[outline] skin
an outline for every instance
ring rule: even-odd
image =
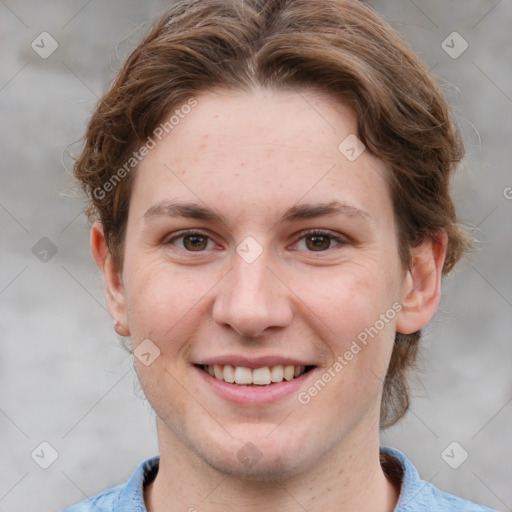
[[[347,105],[310,89],[296,92],[255,89],[249,92],[211,91],[197,97],[198,104],[145,158],[138,168],[132,191],[122,270],[113,263],[99,222],[92,227],[91,249],[105,279],[108,308],[116,322],[117,333],[131,337],[135,349],[146,338],[157,346],[161,354],[149,367],[134,359],[142,387],[156,413],[161,462],[158,476],[144,494],[149,512],[188,510],[191,506],[203,511],[238,510],[323,510],[393,511],[400,491],[387,480],[379,464],[379,416],[382,388],[396,332],[411,333],[425,326],[437,310],[447,238],[444,233],[412,250],[412,268],[403,269],[399,257],[395,222],[386,176],[386,166],[367,151],[351,163],[337,148],[341,141],[358,130],[355,115]],[[300,389],[307,390],[351,344],[364,329],[372,325],[397,302],[403,309],[306,405],[300,404],[295,393],[269,405],[236,405],[220,397],[200,378],[193,364],[202,358],[228,354],[294,356],[317,366]],[[281,223],[280,218],[290,206],[340,201],[364,213],[346,212]],[[223,221],[192,219],[155,212],[155,206],[168,201],[193,202],[216,211]],[[257,241],[263,253],[249,264],[235,250],[248,235]],[[262,457],[254,464],[243,464],[236,453],[250,441]],[[303,231],[318,228],[342,239],[321,238],[321,251]],[[181,232],[192,229],[204,234],[200,251]]]

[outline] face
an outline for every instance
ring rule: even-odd
[[[135,362],[142,386],[158,417],[159,435],[170,445],[179,446],[213,468],[232,475],[263,479],[306,470],[323,457],[353,443],[364,443],[369,436],[377,436],[382,385],[390,357],[407,275],[400,264],[393,212],[384,164],[366,151],[354,160],[350,142],[339,144],[358,131],[355,116],[347,106],[315,92],[211,92],[197,97],[197,104],[141,162],[134,182],[127,226],[124,259],[115,314],[130,334],[136,352],[147,354]]]

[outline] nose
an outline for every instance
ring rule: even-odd
[[[267,259],[263,253],[256,261],[249,263],[238,255],[234,254],[232,268],[220,283],[213,308],[213,317],[216,324],[232,327],[240,336],[254,338],[262,335],[273,328],[283,328],[290,324],[293,316],[292,304],[286,286],[276,277],[275,272],[269,269]]]

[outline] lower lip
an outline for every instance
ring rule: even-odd
[[[261,405],[270,404],[293,394],[297,394],[299,390],[315,371],[315,368],[300,376],[289,381],[284,381],[263,386],[257,385],[245,385],[231,384],[211,376],[200,368],[194,366],[193,368],[210,388],[222,398],[238,405]]]

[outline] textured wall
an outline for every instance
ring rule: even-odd
[[[138,396],[136,380],[128,355],[120,347],[105,306],[101,278],[89,253],[87,224],[81,212],[83,205],[69,185],[69,157],[63,156],[64,148],[82,137],[87,118],[124,57],[153,18],[164,9],[168,2],[125,0],[36,1],[4,0],[0,2],[0,61],[1,157],[0,220],[3,240],[0,273],[1,332],[0,379],[0,511],[58,510],[126,479],[137,463],[157,452],[153,413]],[[382,443],[401,449],[413,460],[423,478],[446,490],[503,511],[512,510],[511,374],[512,274],[509,269],[512,258],[512,180],[510,147],[512,138],[512,3],[507,0],[391,0],[370,3],[401,31],[432,68],[455,108],[467,145],[467,156],[453,185],[461,219],[472,227],[479,241],[473,256],[445,281],[442,307],[424,336],[423,368],[411,413],[403,422],[383,434]],[[461,461],[466,451],[469,458],[454,470]]]

